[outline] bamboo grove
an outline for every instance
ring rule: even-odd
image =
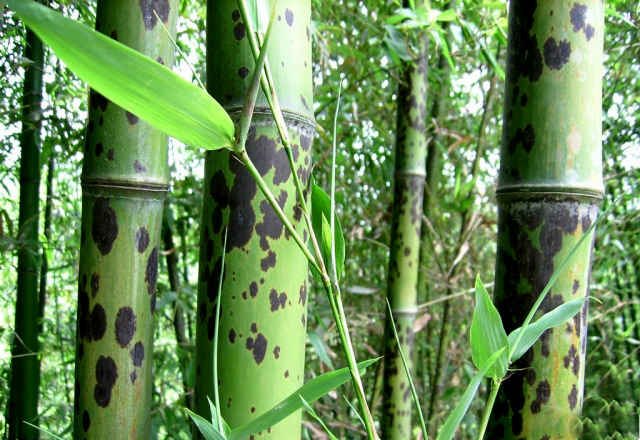
[[[173,0],[98,0],[95,6],[26,0],[5,0],[22,56],[19,152],[19,210],[15,246],[17,280],[11,307],[10,364],[2,428],[7,439],[37,439],[49,431],[52,408],[68,423],[56,435],[77,439],[129,438],[278,439],[323,438],[518,438],[575,439],[603,432],[589,419],[596,411],[586,374],[591,357],[590,288],[603,234],[614,235],[599,214],[623,216],[607,194],[625,195],[602,180],[613,163],[603,148],[602,109],[608,105],[605,19],[635,20],[640,11],[620,14],[596,0],[569,2],[511,0],[507,8],[484,4],[476,10],[464,1],[329,2],[324,0],[218,0],[203,5]],[[47,140],[49,103],[66,93],[48,86],[51,62],[60,76],[72,71],[88,85],[79,95],[87,109],[81,143],[76,259],[69,267],[75,282],[72,311],[59,308],[54,241],[58,226],[52,216],[59,199],[53,180],[66,167],[59,148]],[[73,353],[63,361],[73,370],[65,403],[52,404],[44,397],[50,359],[47,318],[71,312]],[[633,383],[639,363],[632,346],[637,297],[630,293],[621,320],[626,335],[625,372]],[[457,126],[458,111],[482,112],[474,122]],[[473,88],[476,80],[480,94],[465,104],[460,84]],[[46,202],[41,201],[41,167],[48,162]],[[607,412],[631,415],[635,412],[607,402]],[[168,71],[172,69],[191,73],[191,83]],[[9,212],[0,210],[0,239]],[[476,57],[480,64],[463,68],[465,57]],[[184,43],[200,39],[201,54]],[[480,279],[493,283],[491,299]],[[626,165],[615,176],[634,176]],[[90,22],[96,33],[77,22]]]

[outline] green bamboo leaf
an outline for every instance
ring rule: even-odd
[[[321,245],[321,256],[327,267],[331,261],[331,241],[325,242],[323,231],[323,217],[327,223],[331,213],[331,202],[327,194],[322,188],[315,184],[315,181],[312,175],[310,184],[311,186],[311,217],[314,234],[319,245]],[[337,280],[341,279],[345,257],[345,245],[344,238],[338,217],[334,213],[335,227],[333,241],[335,245],[335,252]],[[320,281],[322,280],[319,273],[311,266],[313,277]],[[328,266],[328,273],[332,272]]]
[[[456,11],[452,9],[447,9],[439,14],[436,18],[436,21],[452,21],[456,19],[457,17]]]
[[[184,409],[192,419],[205,439],[208,440],[225,440],[225,436],[219,432],[215,426],[204,418],[197,414],[186,408]]]
[[[185,80],[159,63],[74,20],[64,17],[56,11],[30,0],[6,0],[7,5],[13,9],[20,17],[55,53],[73,71],[90,86],[108,99],[144,120],[154,127],[187,144],[212,150],[233,146],[234,126],[226,111],[203,90]]]
[[[502,378],[506,374],[508,366],[508,338],[503,326],[499,313],[493,304],[487,292],[478,275],[476,279],[476,303],[473,316],[470,333],[472,356],[473,362],[478,368],[497,351],[506,346],[507,349],[494,365],[487,370],[487,376],[492,378],[495,377]]]
[[[448,417],[445,423],[437,436],[437,440],[449,440],[453,438],[458,427],[469,407],[483,379],[487,372],[494,364],[497,360],[507,352],[506,347],[504,347],[491,355],[482,365],[478,372],[474,376],[468,386],[456,407]]]
[[[522,337],[513,351],[510,362],[514,362],[522,356],[538,339],[543,332],[551,328],[561,324],[572,318],[575,314],[579,312],[588,298],[585,297],[573,300],[563,304],[548,312],[533,323],[529,324],[525,329]],[[511,332],[508,337],[509,343],[511,348],[515,344],[518,333],[521,327]]]
[[[331,440],[339,440],[334,436],[329,429],[322,420],[316,413],[307,401],[300,394],[299,397],[301,400],[304,406],[306,411],[314,418],[318,421],[325,431],[329,436]]]
[[[274,425],[303,407],[301,396],[308,402],[313,402],[322,397],[334,389],[348,381],[351,377],[348,368],[331,371],[315,378],[305,384],[269,411],[243,426],[232,430],[228,437],[228,440],[243,440],[256,433],[264,430]],[[361,371],[375,362],[380,358],[359,362],[357,368]]]

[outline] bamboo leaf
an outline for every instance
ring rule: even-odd
[[[212,423],[208,421],[204,418],[197,414],[186,408],[184,409],[192,419],[205,439],[208,440],[225,440],[225,436],[222,435]]]
[[[438,435],[436,440],[449,440],[453,438],[458,427],[469,407],[483,379],[487,372],[493,365],[499,357],[503,356],[507,351],[505,346],[491,355],[482,365],[478,372],[474,376],[468,386],[456,407],[449,416]]]
[[[456,19],[457,17],[456,11],[452,9],[447,9],[439,14],[436,18],[436,21],[452,21]]]
[[[326,265],[331,262],[331,241],[326,243],[323,231],[323,217],[327,223],[331,213],[331,202],[325,191],[317,185],[312,177],[310,182],[311,186],[311,217],[313,230],[318,243],[322,245],[321,256]],[[343,233],[337,216],[334,212],[335,227],[333,241],[335,248],[335,253],[337,280],[341,279],[345,257],[345,245]],[[311,267],[314,278],[320,281],[322,280],[318,271]]]
[[[187,144],[212,150],[233,146],[234,124],[227,113],[212,97],[195,85],[186,81],[159,63],[74,20],[65,17],[53,10],[30,0],[7,0],[6,2],[20,17],[56,54],[73,71],[99,93],[158,129]]]
[[[307,412],[314,418],[319,422],[325,431],[329,436],[331,440],[338,440],[331,432],[329,429],[322,420],[316,413],[307,401],[300,394],[299,397],[301,400]]]
[[[585,297],[570,301],[559,306],[544,315],[533,323],[528,325],[525,329],[521,339],[513,350],[510,362],[513,362],[520,358],[538,339],[543,332],[551,328],[561,324],[572,318],[575,314],[579,312],[588,298]],[[508,337],[509,343],[511,348],[515,344],[518,333],[521,327],[511,332]]]
[[[473,362],[478,368],[497,351],[506,346],[507,349],[494,365],[487,370],[486,376],[502,378],[506,374],[508,366],[508,339],[501,320],[499,313],[493,304],[487,292],[478,275],[476,279],[476,300],[470,333],[472,356]]]
[[[232,430],[228,437],[228,440],[243,440],[256,433],[264,430],[276,424],[285,418],[302,408],[303,404],[300,398],[302,396],[306,401],[311,403],[348,381],[351,377],[348,368],[331,371],[315,378],[305,384],[272,409],[247,424],[243,426]],[[361,371],[375,362],[380,358],[359,362],[357,368]]]

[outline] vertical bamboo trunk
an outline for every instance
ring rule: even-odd
[[[212,343],[216,321],[215,308],[219,283],[222,282],[221,316],[219,328],[218,371],[222,415],[232,428],[243,424],[268,410],[303,384],[306,329],[307,262],[239,160],[228,151],[207,152],[205,172],[205,196],[203,210],[198,298],[196,349],[196,409],[199,414],[209,416],[207,397],[213,399]],[[280,104],[288,124],[294,158],[302,184],[305,188],[311,169],[311,147],[314,131],[311,71],[310,1],[280,0],[278,4],[268,55]],[[207,83],[209,92],[236,118],[241,109],[254,64],[244,25],[235,0],[207,2]],[[260,93],[249,134],[247,149],[249,155],[301,236],[306,240],[308,235],[296,195],[288,161],[265,98]],[[301,418],[299,413],[259,434],[255,438],[300,439]],[[228,230],[224,275],[221,280],[223,242],[227,224]]]
[[[421,35],[419,56],[415,63],[405,66],[402,81],[399,86],[398,98],[394,196],[387,296],[395,322],[401,349],[411,369],[414,344],[414,325],[417,309],[418,276],[425,172],[425,157],[427,140],[426,131],[427,77],[428,62],[426,37]],[[382,439],[406,439],[411,437],[411,416],[413,404],[409,382],[401,359],[389,316],[387,316],[385,331],[385,353],[382,418]]]
[[[40,367],[38,355],[38,255],[40,251],[38,240],[40,168],[40,132],[44,55],[44,49],[41,41],[31,30],[27,29],[24,57],[34,62],[25,68],[25,75],[22,104],[22,127],[20,173],[19,237],[21,244],[18,255],[17,295],[15,317],[15,333],[12,344],[11,380],[9,402],[9,439],[35,439],[39,437],[39,431],[24,424],[25,421],[37,425],[39,383],[40,379]]]
[[[600,1],[568,2],[515,0],[510,5],[506,93],[499,182],[497,191],[499,208],[495,301],[508,332],[519,326],[555,270],[595,219],[603,191],[601,153],[601,95],[604,4]],[[585,362],[587,305],[568,323],[548,330],[515,366],[517,370],[503,385],[492,415],[487,438],[571,439],[579,436],[576,420],[582,405]],[[568,301],[588,294],[592,246],[583,245],[547,296],[538,315]]]
[[[74,439],[148,439],[150,434],[150,414],[152,375],[153,327],[156,298],[157,265],[163,202],[168,185],[167,140],[166,136],[111,102],[93,90],[90,95],[89,115],[82,175],[83,203],[79,279],[74,420]],[[100,0],[97,6],[96,29],[116,40],[168,66],[172,66],[174,48],[162,25],[175,35],[178,6],[178,0]]]

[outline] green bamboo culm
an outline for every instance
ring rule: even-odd
[[[74,439],[148,439],[150,434],[150,413],[152,382],[153,324],[156,305],[156,285],[163,203],[169,182],[167,136],[128,112],[91,90],[82,175],[83,200],[79,280],[74,419]],[[172,66],[174,58],[174,46],[162,25],[175,35],[179,4],[177,0],[152,1],[148,0],[100,0],[97,5],[96,24],[97,30],[167,66]]]
[[[22,124],[20,176],[19,235],[17,294],[15,316],[15,334],[12,340],[12,352],[8,426],[8,439],[39,439],[39,431],[23,423],[25,421],[37,425],[39,385],[40,381],[40,361],[38,355],[38,322],[39,294],[38,290],[39,270],[38,256],[40,249],[38,240],[39,208],[41,124],[44,53],[43,44],[33,31],[27,29],[26,33],[24,57],[34,62],[25,67],[22,106]]]
[[[394,194],[387,296],[396,326],[401,349],[411,369],[414,344],[414,333],[413,329],[417,311],[417,300],[420,242],[425,174],[425,160],[427,141],[426,131],[427,85],[428,59],[426,34],[419,35],[419,50],[414,61],[404,65],[398,95]],[[410,393],[409,381],[398,350],[398,344],[394,336],[391,319],[387,316],[385,334],[383,397],[381,430],[383,439],[406,439],[412,437],[411,416],[414,403]],[[416,7],[420,7],[422,2],[416,2]]]
[[[557,266],[561,263],[595,219],[603,192],[601,153],[601,94],[604,18],[604,5],[601,1],[567,2],[517,0],[510,2],[506,88],[500,171],[497,193],[499,208],[497,261],[495,285],[495,302],[508,333],[520,326]],[[585,364],[587,305],[568,323],[545,332],[537,343],[512,367],[516,369],[500,389],[487,432],[487,438],[526,438],[571,439],[580,437],[578,418],[582,406]],[[588,295],[592,246],[583,245],[542,302],[538,316],[570,300]]]
[[[307,262],[304,256],[258,188],[253,178],[233,152],[223,150],[207,152],[205,171],[205,195],[203,211],[198,296],[196,349],[196,412],[205,417],[210,418],[208,397],[214,400],[212,353],[218,285],[222,282],[218,353],[218,373],[221,411],[224,418],[232,428],[245,423],[270,409],[303,384],[306,330]],[[276,15],[268,51],[276,92],[288,126],[293,157],[302,186],[306,188],[311,169],[311,146],[315,128],[312,92],[310,0],[279,0],[277,4]],[[208,1],[207,10],[207,87],[212,96],[221,103],[234,119],[238,121],[254,65],[254,59],[241,13],[235,0]],[[246,151],[301,237],[306,241],[308,236],[288,160],[265,96],[260,91],[248,135]],[[299,413],[261,433],[259,438],[300,439],[301,417]],[[220,280],[225,224],[228,230],[224,276]]]

